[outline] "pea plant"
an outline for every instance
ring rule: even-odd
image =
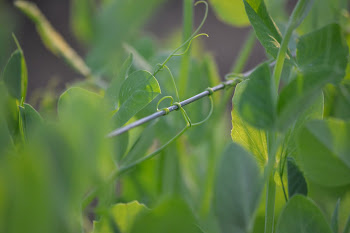
[[[45,47],[64,61],[83,78],[70,83],[62,94],[55,91],[42,91],[40,101],[32,106],[26,98],[28,78],[25,54],[18,39],[13,35],[15,49],[0,74],[0,232],[12,233],[71,232],[116,233],[194,233],[198,232],[229,233],[350,233],[350,227],[350,24],[349,4],[347,0],[298,0],[290,14],[285,0],[217,0],[201,1],[183,0],[183,29],[179,40],[175,34],[168,40],[172,51],[162,49],[159,42],[139,30],[162,0],[135,1],[109,0],[96,1],[72,0],[71,27],[76,38],[88,51],[85,59],[81,58],[54,28],[35,4],[27,1],[15,1],[14,6],[33,22]],[[237,27],[251,27],[250,32],[232,68],[222,81],[213,57],[196,42],[209,36],[201,32],[210,6],[221,21]],[[244,68],[257,39],[266,51],[266,60],[251,70],[244,72]],[[193,17],[195,6],[202,15],[202,22],[195,28]],[[231,118],[227,122],[226,107],[232,98]]]

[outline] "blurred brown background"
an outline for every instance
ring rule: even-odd
[[[58,88],[63,88],[66,82],[81,77],[77,73],[72,70],[63,60],[56,57],[47,50],[43,45],[36,31],[33,23],[12,6],[12,1],[5,1],[6,12],[10,13],[15,23],[15,32],[23,48],[27,64],[29,81],[28,84],[28,93],[30,96],[37,87],[46,87],[50,80],[56,80]],[[201,31],[209,34],[209,38],[202,39],[207,51],[211,52],[215,58],[219,67],[219,71],[222,76],[229,72],[241,47],[249,32],[249,28],[235,28],[229,25],[223,23],[216,18],[212,9],[209,9],[209,13],[208,18]],[[77,50],[80,55],[84,56],[86,52],[74,37],[69,26],[70,8],[70,0],[33,0],[53,25],[63,36],[72,47]],[[158,9],[156,13],[145,26],[144,30],[161,39],[167,37],[175,30],[181,28],[182,20],[182,1],[178,0],[168,0]],[[259,43],[256,43],[254,50],[247,64],[246,69],[252,68],[265,58],[265,54]],[[203,9],[199,7],[195,11],[195,24],[199,24],[203,14]],[[1,54],[0,64],[3,66],[4,61],[8,58],[9,54]]]

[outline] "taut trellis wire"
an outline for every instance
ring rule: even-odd
[[[178,104],[174,104],[162,110],[160,110],[154,113],[122,127],[116,129],[111,132],[107,135],[108,138],[120,135],[136,127],[158,118],[162,116],[166,115],[171,112],[179,109],[179,108]],[[240,82],[240,79],[229,79],[213,87],[209,88],[208,88],[204,91],[198,94],[180,102],[179,103],[181,107],[185,106],[194,102],[206,96],[209,96],[212,92],[216,92],[222,90],[223,90],[227,87],[231,87],[234,86]],[[233,77],[236,77],[245,78],[251,74],[253,70],[251,70],[239,75],[233,75]]]

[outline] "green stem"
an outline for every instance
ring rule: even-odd
[[[275,203],[276,189],[276,185],[274,179],[274,172],[272,172],[270,176],[267,184],[266,199],[265,219],[265,233],[273,233],[274,227],[274,219]]]
[[[248,35],[243,46],[239,52],[239,54],[232,68],[232,73],[241,73],[243,70],[249,57],[251,54],[251,52],[254,47],[256,40],[256,35],[254,30],[251,30]]]
[[[350,215],[347,220],[346,225],[345,225],[343,233],[350,233]]]
[[[183,42],[185,42],[191,37],[193,26],[193,13],[194,9],[193,0],[183,0]],[[181,62],[180,77],[179,83],[180,87],[180,95],[183,96],[186,92],[187,82],[189,74],[190,63],[191,53],[189,50],[187,53],[183,55]]]

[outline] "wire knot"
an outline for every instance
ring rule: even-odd
[[[209,92],[209,95],[212,95],[214,92],[212,88],[209,87],[205,90]]]
[[[173,105],[176,105],[178,108],[175,110],[177,111],[181,109],[182,108],[181,103],[177,102],[174,102]]]

